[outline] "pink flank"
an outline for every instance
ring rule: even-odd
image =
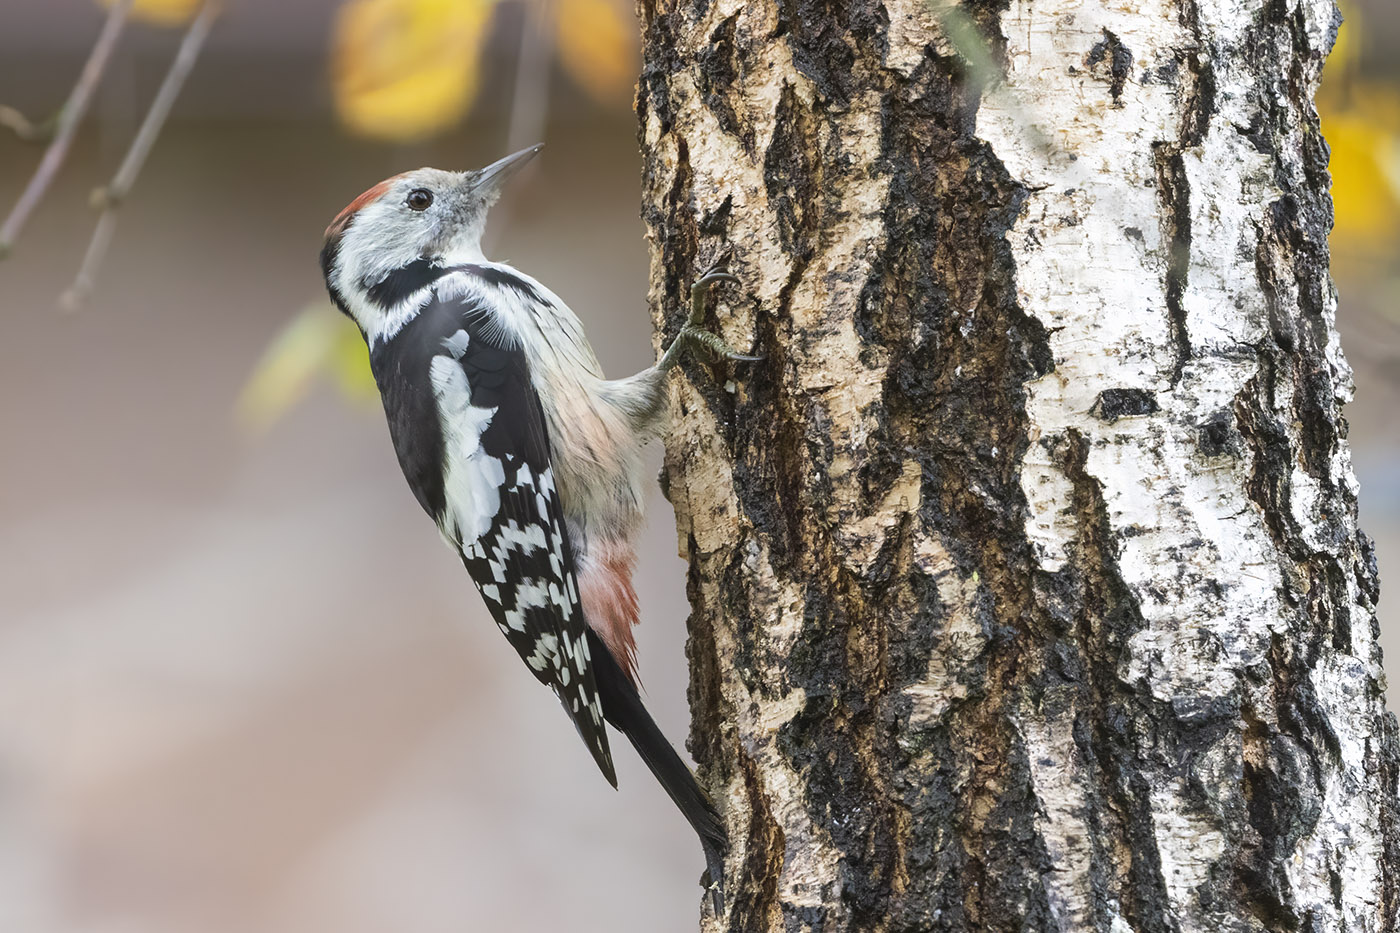
[[[586,560],[581,562],[578,571],[580,597],[586,621],[603,642],[633,684],[637,686],[636,665],[636,648],[632,628],[639,620],[639,606],[631,576],[636,557],[633,548],[627,544],[610,542],[591,546]]]

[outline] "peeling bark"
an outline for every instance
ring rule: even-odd
[[[1392,931],[1400,928],[1400,741],[1382,702],[1374,556],[1356,524],[1356,492],[1341,409],[1352,389],[1334,326],[1336,299],[1327,271],[1327,152],[1310,99],[1338,23],[1332,0],[1153,0],[1136,6],[994,0],[963,5],[1001,74],[978,74],[943,30],[941,10],[913,0],[641,0],[646,60],[637,100],[646,165],[643,211],[652,242],[651,300],[663,344],[678,327],[689,283],[716,250],[730,248],[743,283],[713,322],[731,344],[768,357],[742,369],[692,363],[676,381],[665,477],[690,571],[693,751],[727,815],[733,840],[727,915],[704,919],[707,931]]]

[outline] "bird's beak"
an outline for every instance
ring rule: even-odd
[[[498,194],[505,181],[525,165],[543,148],[543,144],[536,144],[501,159],[480,170],[472,184],[472,191],[493,198]]]

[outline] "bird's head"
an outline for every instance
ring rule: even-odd
[[[417,270],[420,275],[431,275],[431,270],[457,264],[484,261],[480,243],[489,210],[499,197],[504,182],[543,148],[537,144],[506,157],[478,171],[454,172],[426,167],[394,176],[365,191],[336,216],[326,231],[321,260],[329,291],[337,304],[369,333],[375,329],[373,315],[390,311],[388,298],[403,296],[392,280]]]

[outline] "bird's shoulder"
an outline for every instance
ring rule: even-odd
[[[401,467],[420,504],[441,526],[449,516],[454,484],[449,472],[462,481],[466,472],[498,472],[496,460],[511,454],[540,470],[548,465],[549,447],[542,420],[534,413],[539,404],[530,382],[528,361],[500,327],[488,305],[476,294],[433,290],[419,297],[419,312],[391,337],[370,347],[370,365],[382,399],[391,439]],[[488,453],[492,460],[466,455]]]

